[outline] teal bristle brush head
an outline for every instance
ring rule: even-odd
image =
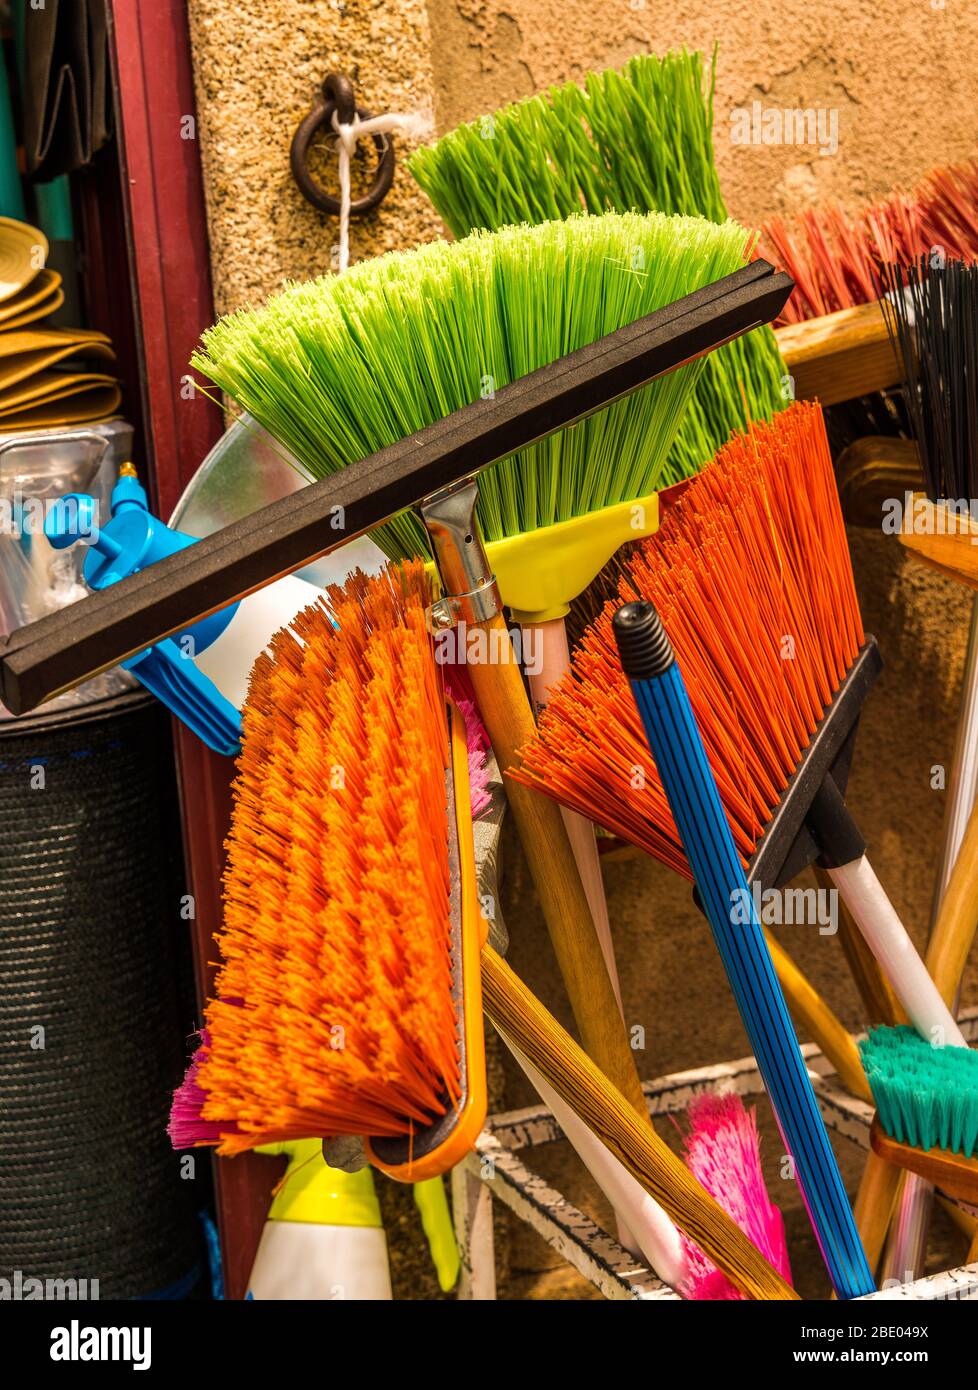
[[[907,1026],[873,1029],[860,1045],[861,1057],[883,1130],[895,1140],[924,1151],[940,1149],[974,1159],[978,1150],[978,1052],[961,1046],[936,1046]]]

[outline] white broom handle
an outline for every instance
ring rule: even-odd
[[[948,804],[945,817],[942,855],[931,917],[931,931],[935,925],[943,897],[949,883],[978,793],[978,596],[973,602],[954,753],[948,788]]]
[[[641,1254],[663,1282],[678,1291],[688,1273],[680,1232],[671,1219],[584,1122],[553,1089],[532,1064],[504,1034],[500,1034],[514,1057],[576,1151],[599,1187],[611,1203],[620,1219],[624,1219]]]
[[[623,1022],[624,1018],[619,980],[594,827],[589,820],[562,806],[561,813],[585,892],[608,975]],[[570,655],[564,618],[544,622],[521,624],[524,662],[527,666],[531,697],[537,710],[545,706],[553,688],[570,668]],[[620,1243],[634,1254],[641,1249],[635,1234],[631,1231],[624,1212],[615,1203],[617,1230]],[[593,1137],[585,1125],[587,1136]]]
[[[926,1040],[949,1046],[967,1046],[965,1040],[865,855],[850,863],[827,871],[839,890],[854,920],[916,1029]]]
[[[560,808],[590,909],[602,953],[620,1012],[623,1016],[622,1001],[602,875],[594,828],[589,820],[566,808]],[[533,704],[539,709],[546,705],[553,687],[571,666],[564,619],[556,619],[547,622],[522,624],[524,662],[529,662],[528,677]]]
[[[972,810],[978,797],[978,600],[973,600],[952,768],[948,786],[948,804],[945,817],[942,856],[936,884],[931,919],[932,932],[960,849]],[[893,1221],[892,1233],[883,1268],[883,1277],[908,1282],[923,1272],[933,1186],[924,1179],[908,1172]]]

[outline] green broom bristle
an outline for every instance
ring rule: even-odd
[[[238,402],[292,452],[312,477],[321,478],[434,422],[510,382],[731,273],[745,263],[751,240],[740,225],[680,217],[611,214],[475,234],[453,244],[438,242],[360,263],[344,274],[288,287],[259,309],[238,311],[206,332],[192,364]],[[479,517],[484,539],[492,541],[646,495],[660,486],[666,458],[705,359],[664,376],[622,401],[486,470],[480,476]],[[392,559],[428,553],[426,532],[418,517],[405,512],[374,534]]]
[[[409,157],[409,168],[454,234],[460,238],[475,228],[565,218],[574,213],[640,210],[704,216],[717,223],[727,218],[712,151],[713,74],[705,97],[702,54],[683,50],[664,55],[637,55],[621,69],[587,74],[583,88],[572,82],[507,106],[488,116],[459,126]]]
[[[923,1150],[938,1148],[972,1157],[978,1149],[978,1052],[962,1047],[935,1047],[907,1026],[873,1028],[866,1040],[860,1043],[860,1053],[882,1127],[892,1138]]]
[[[526,221],[532,223],[579,213],[654,211],[702,216],[719,223],[727,217],[713,156],[712,133],[715,53],[705,93],[703,54],[683,50],[664,55],[636,55],[621,69],[588,74],[583,88],[571,83],[505,107],[489,116],[461,126],[413,154],[408,162],[413,175],[455,235]],[[772,331],[765,327],[711,354],[670,455],[667,482],[691,475],[703,467],[734,430],[744,429],[750,420],[767,420],[788,404],[781,387],[787,372]]]

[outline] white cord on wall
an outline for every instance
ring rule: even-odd
[[[429,133],[431,124],[430,119],[419,113],[388,113],[361,120],[355,113],[351,122],[342,123],[335,110],[330,121],[338,139],[338,165],[340,190],[339,243],[339,273],[343,273],[349,267],[349,234],[351,197],[351,162],[359,140],[378,134],[388,134],[398,131],[409,136]]]

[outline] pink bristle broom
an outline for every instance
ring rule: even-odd
[[[791,1274],[782,1215],[769,1198],[760,1162],[760,1141],[754,1109],[748,1111],[737,1094],[706,1094],[691,1101],[686,1112],[690,1127],[685,1139],[683,1156],[688,1168],[779,1273],[790,1283]],[[689,1277],[682,1291],[689,1300],[740,1300],[744,1297],[689,1238],[682,1236]]]

